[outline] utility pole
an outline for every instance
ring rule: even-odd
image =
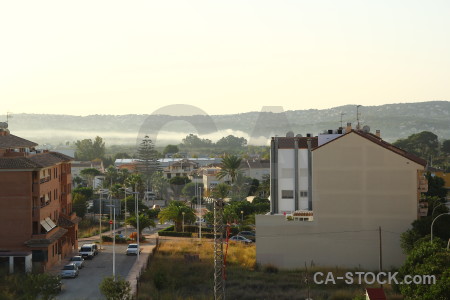
[[[379,226],[379,271],[382,272],[382,237],[381,226]]]
[[[225,298],[224,258],[223,245],[224,226],[223,219],[223,209],[224,203],[222,199],[214,199],[214,300],[224,300]]]
[[[199,199],[198,197],[199,211],[199,240],[201,243],[202,233],[202,203],[201,205],[202,197],[202,189],[203,188],[199,187],[199,193],[198,191]]]

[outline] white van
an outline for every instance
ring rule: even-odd
[[[98,254],[98,248],[96,244],[85,244],[80,247],[80,252],[79,250],[80,255],[84,258],[92,259],[94,256]]]

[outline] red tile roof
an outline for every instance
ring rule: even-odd
[[[11,134],[6,134],[8,135],[0,136],[0,149],[22,148],[28,148],[37,146],[38,144],[28,140],[19,137]]]
[[[383,289],[381,288],[366,288],[366,292],[369,298],[369,300],[385,300],[387,299]]]
[[[397,154],[402,156],[423,166],[427,166],[427,161],[410,153],[391,144],[383,140],[379,137],[373,134],[364,132],[359,130],[351,130],[351,131],[335,139],[334,139],[327,143],[313,149],[313,151],[317,149],[328,145],[339,139],[343,138],[349,134],[354,133],[368,140]]]
[[[39,169],[48,167],[63,162],[68,162],[74,159],[63,154],[55,152],[48,152],[24,157],[0,157],[0,169]]]

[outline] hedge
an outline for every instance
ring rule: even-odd
[[[158,235],[161,236],[166,236],[183,237],[192,237],[192,233],[190,232],[176,232],[172,230],[174,230],[174,226],[172,225],[162,230],[158,231]]]

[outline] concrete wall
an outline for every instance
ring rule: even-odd
[[[379,255],[378,226],[382,228],[383,255],[384,267],[399,266],[405,260],[400,245],[400,234],[408,229],[412,221],[417,218],[418,186],[418,170],[423,170],[422,166],[415,163],[356,134],[349,134],[313,151],[313,200],[314,222],[287,221],[282,215],[256,216],[257,234],[257,261],[263,264],[271,263],[286,268],[301,267],[312,261],[319,265],[355,267],[360,266],[371,269],[378,269]]]

